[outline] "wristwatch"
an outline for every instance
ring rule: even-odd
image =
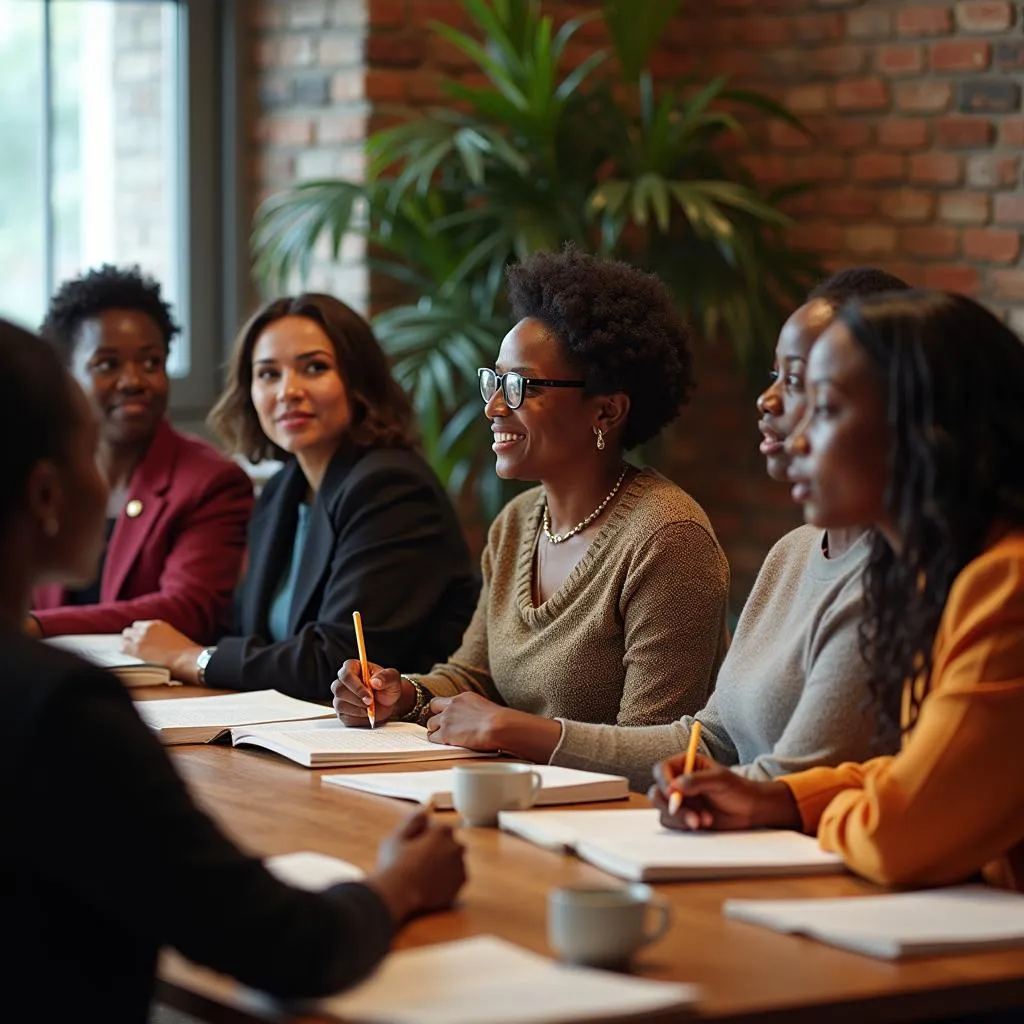
[[[202,650],[196,657],[196,669],[198,685],[203,686],[206,684],[205,677],[207,667],[217,647],[209,647]]]

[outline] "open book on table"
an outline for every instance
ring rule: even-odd
[[[1024,945],[1024,896],[976,884],[935,890],[835,899],[754,900],[726,900],[722,908],[726,917],[783,932],[807,936],[827,944],[883,959],[949,954],[1013,945]]]
[[[121,651],[122,638],[120,634],[82,634],[47,638],[43,641],[48,645],[73,654],[112,673],[127,687],[163,685],[172,683],[171,671],[166,667],[149,663]]]
[[[511,811],[499,813],[499,827],[547,849],[569,851],[604,871],[626,880],[671,881],[741,877],[832,873],[844,870],[841,857],[822,851],[813,837],[783,830],[736,832],[682,832],[663,828],[656,809],[627,810],[553,811]]]
[[[358,1024],[526,1024],[554,1024],[579,1020],[642,1019],[657,1012],[694,1005],[698,992],[692,985],[649,980],[590,968],[566,966],[491,935],[484,935],[391,953],[369,979],[348,992],[322,1001],[319,1006],[333,1017]]]
[[[378,795],[414,801],[441,810],[453,810],[453,774],[449,769],[413,772],[384,772],[322,776],[322,782]],[[628,798],[628,781],[624,777],[550,765],[531,766],[541,776],[542,786],[535,803],[540,806],[617,800]]]
[[[231,741],[236,746],[258,746],[310,768],[337,767],[482,757],[488,755],[462,747],[432,743],[427,738],[427,729],[413,723],[389,722],[374,729],[346,728],[331,712],[331,719],[239,726],[231,729]]]
[[[228,734],[233,727],[270,722],[277,723],[316,718],[335,718],[334,710],[322,705],[289,697],[274,690],[267,690],[233,694],[204,696],[195,698],[137,701],[135,705],[141,717],[165,744],[208,743]]]

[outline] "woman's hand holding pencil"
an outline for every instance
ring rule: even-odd
[[[332,687],[334,709],[340,720],[348,727],[366,727],[370,724],[368,711],[372,707],[376,724],[380,725],[391,719],[400,718],[414,707],[416,696],[410,684],[402,678],[396,669],[382,667],[368,660],[365,672],[359,660],[351,659],[344,662]]]
[[[361,672],[361,677],[364,681],[370,679],[370,674],[360,611],[356,610],[353,614],[353,621]],[[366,713],[371,729],[375,728],[375,703],[374,692],[372,687],[366,691],[368,695],[364,700],[367,709]]]
[[[699,740],[699,723],[695,723],[687,753],[659,762],[654,768],[655,784],[647,794],[661,813],[661,823],[666,827],[685,831],[708,830],[741,830],[770,827],[800,829],[801,823],[796,804],[788,787],[782,782],[760,782],[747,779],[696,751]]]

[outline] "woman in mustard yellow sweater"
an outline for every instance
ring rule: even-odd
[[[808,367],[809,410],[791,439],[793,498],[803,504],[807,522],[830,529],[871,522],[876,530],[865,578],[864,650],[873,668],[873,694],[884,720],[903,731],[901,753],[861,763],[809,770],[769,783],[752,782],[702,758],[692,776],[683,776],[679,758],[657,766],[655,797],[667,825],[680,828],[790,827],[817,833],[824,848],[841,853],[850,869],[882,884],[935,885],[958,882],[982,872],[991,883],[1024,890],[1024,781],[1019,744],[1024,733],[1024,345],[999,319],[965,297],[935,292],[902,292],[849,304],[813,348]],[[680,809],[668,813],[673,790],[684,795]]]

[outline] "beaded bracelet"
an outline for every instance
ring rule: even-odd
[[[411,685],[416,695],[415,703],[408,713],[402,716],[401,720],[408,722],[419,722],[424,712],[428,708],[433,695],[429,690],[416,680],[402,673],[401,678]]]

